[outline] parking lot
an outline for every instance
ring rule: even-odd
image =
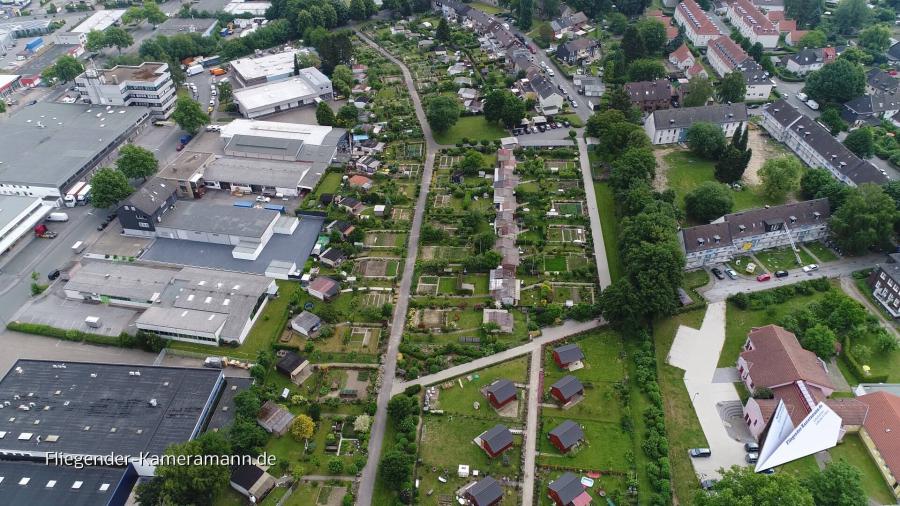
[[[101,304],[90,304],[74,300],[66,299],[63,293],[64,281],[58,280],[51,288],[49,293],[26,304],[13,319],[20,322],[40,324],[65,329],[72,329],[97,334],[116,336],[125,331],[131,333],[137,332],[133,323],[139,313],[133,310]],[[97,328],[88,327],[85,322],[85,318],[90,316],[99,317],[101,327]]]

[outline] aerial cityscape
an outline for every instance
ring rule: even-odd
[[[884,0],[578,0],[1,0],[0,22],[0,504],[15,506],[397,506],[869,506],[900,505],[900,1]]]

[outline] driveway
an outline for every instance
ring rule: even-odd
[[[709,305],[700,330],[683,326],[679,328],[667,359],[668,363],[685,371],[684,381],[712,454],[709,458],[692,459],[695,471],[701,479],[720,477],[719,469],[727,469],[734,465],[745,465],[745,453],[741,441],[737,441],[730,436],[720,413],[720,408],[741,402],[733,384],[716,382],[716,366],[725,338],[725,315],[726,303],[717,302]]]

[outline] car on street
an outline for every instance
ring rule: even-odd
[[[577,109],[578,108],[578,104],[573,99],[571,102],[572,107]]]
[[[733,280],[737,279],[737,272],[730,268],[725,268],[725,272],[728,277]]]
[[[771,275],[769,273],[765,273],[758,275],[757,278],[756,278],[758,282],[763,282],[768,281],[771,279]]]
[[[759,457],[758,453],[754,452],[755,453],[750,453],[746,454],[745,458],[746,462],[750,464],[754,464],[758,461],[758,457]]]
[[[100,231],[104,230],[108,225],[110,223],[105,221],[103,222],[102,222],[97,226],[97,230]]]
[[[51,271],[47,276],[50,281],[53,281],[60,277],[60,273],[59,269],[54,269],[56,270]]]
[[[690,456],[695,458],[704,457],[711,457],[711,450],[708,448],[693,448],[689,450]]]
[[[788,276],[789,274],[789,272],[785,270],[779,270],[774,273],[776,278],[783,278]]]
[[[718,279],[722,281],[725,277],[722,271],[718,268],[714,266],[711,270],[712,274]]]
[[[759,450],[759,445],[755,442],[748,442],[744,444],[744,448],[746,452],[751,453],[757,453]]]
[[[803,272],[808,273],[812,272],[819,269],[819,266],[816,264],[810,264],[808,265],[807,265],[802,268]]]

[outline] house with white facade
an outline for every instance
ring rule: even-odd
[[[678,4],[675,10],[674,19],[676,23],[684,28],[686,37],[697,47],[705,47],[713,39],[721,35],[719,30],[709,17],[694,0],[685,0]]]
[[[736,0],[726,4],[726,17],[739,32],[753,44],[760,43],[765,49],[776,48],[780,34],[778,29],[766,15],[749,0]]]
[[[709,122],[720,126],[727,137],[732,136],[735,130],[747,122],[748,117],[746,104],[742,103],[734,104],[717,104],[705,106],[657,110],[650,114],[644,121],[644,129],[654,145],[679,143],[684,142],[688,130],[695,122]]]
[[[730,37],[722,36],[710,42],[708,46],[707,56],[710,64],[718,75],[722,77],[732,72],[737,71],[743,75],[746,85],[745,100],[754,101],[766,100],[769,96],[775,83],[769,74],[736,43]]]

